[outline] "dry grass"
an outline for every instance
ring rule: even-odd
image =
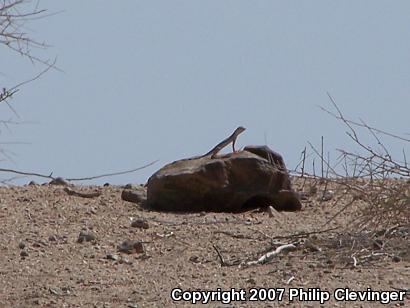
[[[341,208],[337,215],[352,205],[359,205],[360,216],[352,218],[351,225],[351,231],[371,230],[375,232],[409,225],[410,219],[410,168],[407,162],[406,153],[404,149],[400,159],[394,157],[388,149],[382,138],[388,138],[404,143],[403,148],[410,143],[410,139],[387,132],[370,126],[361,120],[358,122],[348,119],[342,112],[331,96],[328,94],[335,112],[322,108],[326,112],[344,124],[347,129],[346,133],[353,143],[360,150],[355,152],[339,149],[339,156],[333,165],[329,159],[325,157],[323,136],[320,150],[310,143],[310,148],[313,152],[313,174],[306,173],[307,157],[306,147],[303,152],[301,161],[294,172],[302,178],[308,178],[325,183],[322,191],[324,195],[330,182],[335,185],[334,189],[341,190],[350,197],[350,201]],[[371,136],[376,145],[370,145],[363,142],[359,135],[363,130]],[[321,161],[321,176],[315,176],[315,158]]]

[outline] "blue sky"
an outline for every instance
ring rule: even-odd
[[[45,58],[57,57],[57,65],[63,72],[51,71],[38,80],[25,86],[11,102],[23,121],[35,122],[11,127],[11,131],[1,128],[2,142],[16,141],[30,143],[26,145],[3,145],[12,155],[13,161],[2,161],[1,167],[71,177],[79,177],[131,169],[159,159],[154,166],[133,174],[99,180],[92,183],[141,183],[164,164],[182,158],[205,153],[240,125],[248,128],[238,139],[238,146],[265,143],[283,155],[289,169],[295,166],[308,140],[317,145],[324,135],[326,149],[336,158],[335,148],[354,149],[342,125],[319,109],[318,105],[331,108],[326,92],[330,92],[346,115],[356,120],[361,118],[373,126],[399,134],[409,133],[410,93],[410,1],[210,1],[61,1],[41,0],[40,6],[57,15],[31,21],[25,26],[31,36],[52,45],[48,50],[33,50],[35,54]],[[0,46],[0,86],[8,87],[33,76],[42,68]],[[396,154],[408,149],[408,144],[385,141]],[[12,114],[4,104],[1,108],[2,119],[13,118]],[[367,136],[363,135],[364,140],[371,142]],[[27,178],[19,181],[26,184]]]

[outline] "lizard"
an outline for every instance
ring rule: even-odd
[[[232,143],[233,152],[236,152],[235,147],[235,143],[238,136],[238,135],[242,133],[245,129],[244,127],[240,126],[228,137],[222,141],[213,148],[208,152],[207,153],[202,155],[189,158],[189,160],[194,159],[202,158],[210,156],[212,158],[214,158],[218,152],[219,152],[224,148],[231,143]]]

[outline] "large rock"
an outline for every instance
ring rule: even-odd
[[[164,166],[149,178],[147,185],[147,206],[154,209],[173,211],[226,211],[231,212],[242,211],[254,207],[271,205],[280,210],[298,210],[302,208],[297,196],[291,189],[289,176],[281,156],[266,147],[247,147],[246,150],[221,156],[216,158],[204,157],[180,160]]]
[[[282,189],[291,190],[291,183],[287,168],[281,155],[278,153],[272,150],[267,146],[245,146],[244,150],[255,154],[267,160],[272,164],[273,164],[281,171],[286,174],[286,179],[284,183],[283,184]]]

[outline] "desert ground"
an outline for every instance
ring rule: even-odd
[[[357,233],[349,224],[359,213],[357,204],[353,204],[333,218],[350,199],[346,192],[337,189],[331,199],[323,202],[310,186],[309,192],[305,194],[302,212],[273,212],[273,217],[265,211],[256,209],[240,213],[166,213],[147,210],[139,205],[121,199],[122,186],[75,186],[71,188],[83,192],[101,192],[100,196],[88,198],[67,194],[63,186],[41,185],[0,187],[0,245],[1,253],[0,280],[0,307],[153,307],[194,306],[192,301],[172,301],[171,290],[178,287],[183,291],[193,290],[228,291],[232,288],[246,292],[247,299],[226,303],[215,301],[197,305],[205,307],[379,307],[391,307],[410,306],[410,226],[401,226],[388,230],[380,237],[372,237],[365,230]],[[375,291],[407,292],[402,300],[396,300],[384,305],[377,301],[337,301],[332,294],[337,288],[348,288],[352,291],[365,291],[369,288]],[[291,288],[318,288],[322,291],[329,291],[331,295],[327,302],[290,300]],[[253,288],[264,288],[277,297],[272,300],[250,301],[249,296]],[[293,249],[284,249],[266,263],[251,264],[267,253],[287,244],[295,244]],[[126,240],[141,241],[130,253],[119,251],[119,246]],[[294,178],[294,189],[307,192],[307,186]],[[278,299],[280,289],[284,289],[282,300]]]

